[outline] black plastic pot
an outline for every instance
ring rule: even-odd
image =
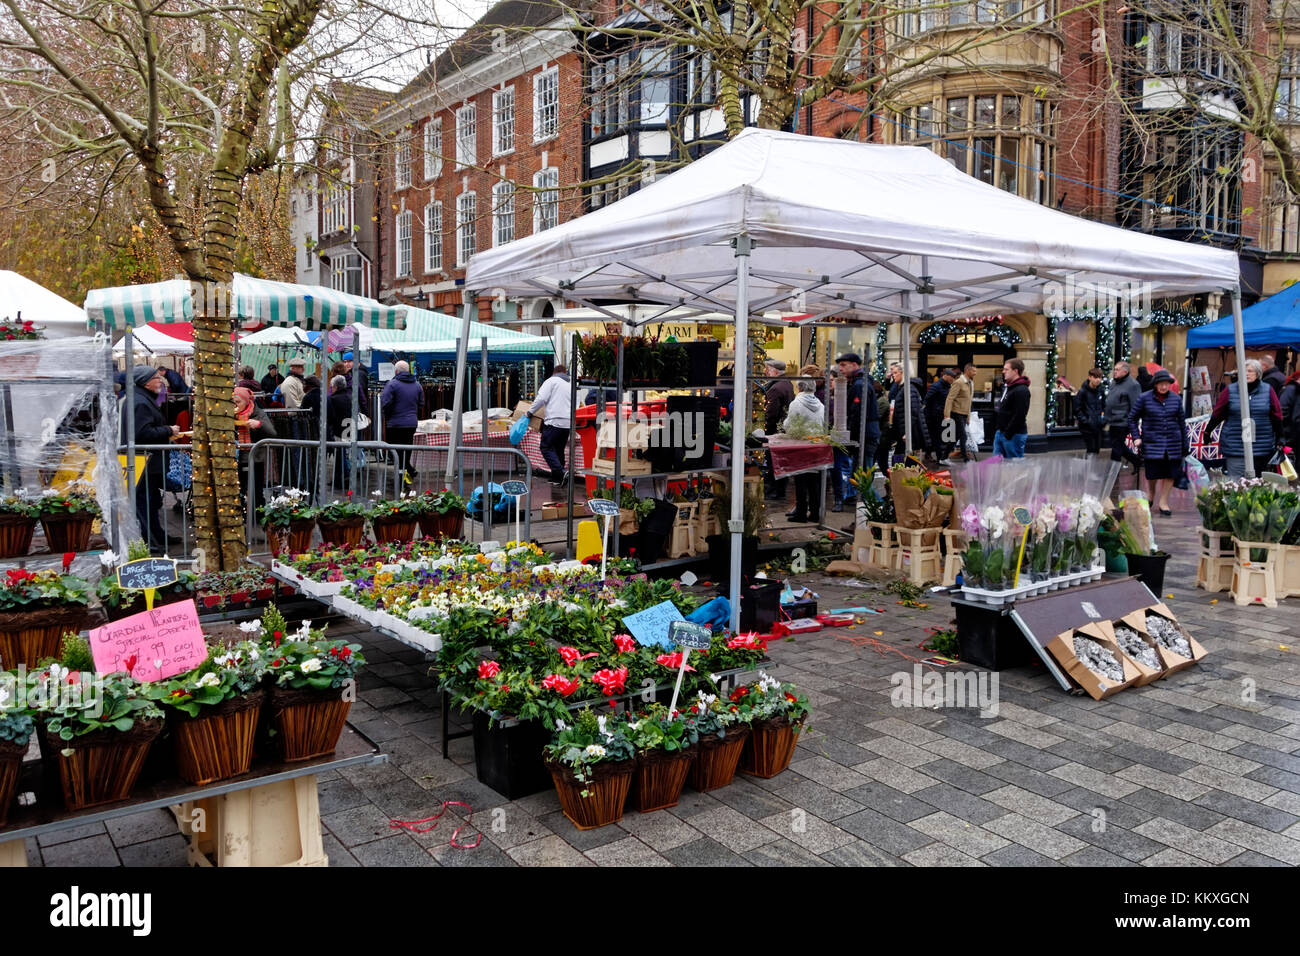
[[[710,568],[714,580],[720,582],[730,581],[731,561],[731,534],[720,534],[707,536],[706,541],[708,549]],[[757,573],[759,539],[755,537],[742,537],[742,577],[752,577]]]
[[[644,524],[635,536],[636,544],[636,552],[635,556],[643,566],[651,564],[658,561],[669,535],[647,529]]]
[[[740,627],[743,632],[751,631],[762,634],[769,633],[780,618],[780,596],[785,583],[778,581],[763,581],[746,585],[741,592],[741,602]]]
[[[540,721],[526,721],[510,727],[502,727],[499,721],[489,727],[488,714],[475,712],[473,722],[473,733],[477,779],[506,798],[512,800],[551,789],[553,781],[543,762],[543,747],[550,742],[551,735]]]
[[[682,343],[687,352],[689,367],[687,385],[691,387],[715,387],[717,382],[718,357],[721,343],[716,341],[694,342]]]
[[[1137,576],[1153,594],[1159,597],[1162,592],[1166,563],[1171,555],[1164,552],[1146,555],[1138,554],[1125,554],[1129,576]]]
[[[953,600],[960,656],[962,662],[994,670],[999,670],[1026,665],[1037,658],[1026,639],[1010,616],[1011,605],[1000,607],[981,605],[961,600]]]

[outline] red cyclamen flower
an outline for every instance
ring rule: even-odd
[[[499,673],[501,669],[499,663],[495,661],[484,661],[479,664],[478,669],[478,677],[481,679],[488,679]]]

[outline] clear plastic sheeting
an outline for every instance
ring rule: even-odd
[[[102,513],[101,532],[110,544],[120,539],[124,521],[130,520],[123,469],[117,457],[119,411],[112,378],[109,341],[105,338],[0,341],[0,483],[4,496],[20,494],[34,499],[49,491],[63,493],[92,487]],[[31,551],[44,551],[39,529]]]

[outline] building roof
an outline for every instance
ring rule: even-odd
[[[410,94],[424,89],[464,69],[492,53],[494,33],[499,27],[507,33],[525,34],[565,16],[571,9],[569,5],[555,0],[500,0],[487,13],[468,29],[428,66],[417,75],[397,96],[399,100]]]
[[[370,124],[381,111],[392,105],[396,99],[395,93],[342,81],[333,81],[320,95],[329,113],[363,126]]]

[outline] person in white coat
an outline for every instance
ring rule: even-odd
[[[786,514],[790,521],[801,523],[820,523],[823,502],[820,493],[820,476],[817,471],[801,473],[794,476],[796,503],[794,510]],[[808,425],[823,426],[825,422],[825,409],[823,403],[815,397],[816,382],[807,379],[795,381],[795,396],[791,402],[782,428],[787,431],[794,420],[803,419]]]
[[[530,408],[530,414],[544,410],[543,425],[540,436],[540,450],[551,471],[551,479],[554,484],[561,485],[567,481],[567,474],[564,457],[573,423],[572,400],[570,379],[564,364],[556,364],[550,377],[542,384]]]

